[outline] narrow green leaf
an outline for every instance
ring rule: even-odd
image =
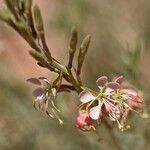
[[[79,76],[81,72],[82,66],[87,52],[90,44],[91,38],[91,37],[92,36],[88,35],[83,39],[83,43],[82,41],[80,49],[79,51],[78,60],[77,75]]]
[[[40,62],[45,62],[44,55],[43,57],[42,53],[32,50],[30,50],[29,53],[34,59]]]
[[[54,60],[53,60],[51,64],[54,68],[56,68],[64,73],[68,75],[68,71],[65,66],[61,65],[61,64]]]
[[[90,44],[91,38],[90,34],[89,36],[88,34],[84,39],[81,45],[81,53],[83,53],[85,55],[86,54]]]
[[[76,51],[76,47],[78,39],[78,34],[76,28],[77,27],[73,27],[71,33],[72,33],[69,46],[70,46],[70,51]]]
[[[37,29],[40,33],[43,32],[44,32],[43,21],[41,13],[39,8],[36,4],[34,7],[34,14],[35,24]]]
[[[8,8],[12,13],[15,17],[16,20],[20,19],[18,17],[18,15],[15,8],[16,8],[17,2],[16,0],[5,0],[5,2]]]
[[[42,16],[39,8],[36,4],[34,7],[34,16],[35,26],[39,34],[40,39],[42,44],[44,53],[47,57],[49,60],[49,61],[53,61],[52,60],[51,54],[47,45],[46,42],[44,31],[44,26]]]
[[[78,39],[78,35],[77,31],[75,27],[73,27],[72,30],[71,34],[72,33],[69,44],[69,55],[68,68],[71,69],[72,68],[72,64],[73,62],[74,56],[76,49],[76,47]]]
[[[8,9],[4,9],[0,11],[0,20],[4,21],[5,23],[12,27],[15,31],[19,32],[19,30],[16,24],[16,20],[12,14]]]
[[[0,10],[0,20],[4,21],[5,22],[9,22],[9,20],[12,20],[13,16],[9,10],[7,9],[2,9],[4,10]]]
[[[25,3],[26,11],[29,11],[31,9],[33,2],[33,0],[25,0]]]

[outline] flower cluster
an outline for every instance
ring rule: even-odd
[[[32,93],[35,98],[33,104],[36,109],[43,113],[47,114],[49,117],[58,119],[59,123],[62,124],[63,122],[58,115],[57,112],[60,112],[56,106],[55,107],[55,102],[54,102],[56,98],[57,91],[56,90],[52,85],[47,78],[43,77],[38,77],[40,78],[31,78],[27,80],[29,82],[37,86],[39,86],[32,92],[34,93]]]
[[[79,128],[85,130],[90,130],[95,127],[95,123],[100,121],[104,118],[108,118],[113,121],[117,122],[119,127],[122,131],[129,127],[126,123],[126,121],[129,111],[137,112],[141,111],[143,107],[143,103],[144,103],[142,99],[135,90],[125,87],[123,83],[124,83],[123,78],[122,76],[116,78],[115,77],[113,81],[109,82],[108,83],[108,78],[105,76],[101,76],[96,82],[97,85],[99,89],[99,92],[96,92],[89,89],[84,88],[84,90],[79,94],[79,98],[82,103],[81,103],[79,111],[79,114],[76,121]]]

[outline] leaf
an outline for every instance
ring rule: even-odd
[[[8,8],[12,13],[16,19],[17,21],[19,19],[18,16],[17,12],[15,8],[16,4],[17,6],[17,1],[15,0],[5,0],[5,4],[6,4]]]
[[[68,71],[67,68],[58,62],[54,60],[53,60],[51,65],[55,68],[56,68],[64,73],[68,75]]]
[[[43,18],[42,17],[41,12],[38,6],[36,4],[34,7],[34,18],[35,26],[38,31],[40,38],[43,48],[44,53],[50,62],[52,62],[52,59],[51,54],[47,45],[46,42],[44,30]]]
[[[34,59],[40,62],[45,62],[44,56],[39,52],[31,50],[30,49],[29,53]]]
[[[85,55],[86,54],[89,47],[89,45],[91,41],[91,37],[92,36],[88,35],[83,39],[83,41],[81,45],[81,53]]]
[[[77,27],[73,27],[71,33],[72,33],[69,46],[70,46],[71,50],[70,48],[71,51],[72,49],[73,53],[76,49],[76,47],[78,39],[78,34],[76,28]]]
[[[25,5],[27,13],[28,12],[30,11],[33,3],[33,0],[25,0]]]
[[[11,20],[13,19],[14,20],[15,19],[11,13],[8,9],[2,9],[4,10],[0,10],[0,20],[1,20],[7,23]]]
[[[71,69],[72,68],[73,58],[74,60],[74,55],[76,51],[76,47],[78,39],[78,35],[77,31],[75,27],[72,28],[72,33],[69,45],[69,55],[68,68]]]
[[[81,70],[85,57],[85,56],[88,50],[90,44],[91,38],[91,37],[92,36],[88,35],[84,38],[79,51],[78,60],[77,74],[78,76],[81,72]]]
[[[41,13],[39,8],[36,4],[34,7],[34,14],[35,24],[37,29],[40,33],[44,33],[43,21]]]

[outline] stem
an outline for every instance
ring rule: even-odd
[[[68,68],[71,69],[72,68],[72,64],[74,56],[74,53],[69,53],[69,57]]]
[[[70,69],[68,69],[69,74],[68,78],[69,77],[71,81],[71,83],[74,87],[76,89],[77,93],[80,93],[82,90],[81,86],[75,79]]]

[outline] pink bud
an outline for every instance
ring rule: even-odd
[[[77,126],[80,128],[84,128],[86,126],[92,125],[93,119],[90,117],[88,112],[83,112],[79,113],[79,114],[76,119]]]
[[[133,111],[137,111],[138,112],[142,110],[143,106],[143,100],[137,95],[136,95],[131,98],[133,99],[128,100],[127,105],[128,103],[128,105]]]

